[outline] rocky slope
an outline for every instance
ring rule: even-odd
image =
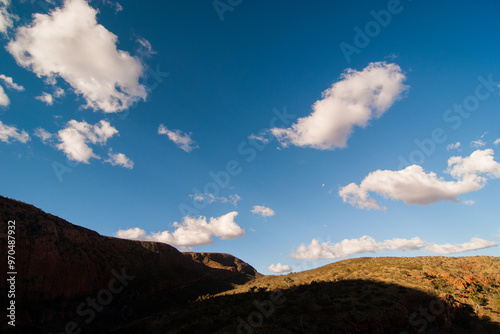
[[[29,332],[44,329],[62,330],[67,321],[72,320],[86,325],[100,327],[99,319],[93,318],[90,325],[85,322],[92,317],[79,314],[85,314],[86,308],[82,307],[78,313],[78,306],[90,296],[107,303],[110,296],[111,301],[102,312],[111,318],[125,311],[129,315],[151,312],[170,304],[188,301],[206,293],[214,293],[231,289],[234,281],[243,282],[258,275],[254,268],[229,254],[192,253],[184,254],[167,244],[125,240],[103,236],[91,230],[70,223],[62,219],[46,213],[30,205],[0,196],[0,231],[7,231],[7,220],[16,220],[16,269],[17,273],[16,294],[18,329],[24,327]],[[7,245],[5,236],[0,238],[2,254],[6,254]],[[6,285],[2,284],[0,293],[5,299]],[[2,272],[7,272],[6,261],[2,261]]]
[[[149,333],[278,333],[392,333],[396,334],[411,333],[493,333],[500,333],[500,258],[484,257],[467,257],[363,258],[341,261],[311,270],[283,275],[260,276],[231,290],[201,298],[187,309],[172,308],[144,318],[122,328],[114,333],[136,333],[142,331]]]

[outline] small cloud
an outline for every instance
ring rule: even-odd
[[[35,129],[34,135],[39,138],[43,143],[47,143],[49,140],[53,138],[53,134],[49,133],[49,132],[42,128],[39,128]]]
[[[487,135],[489,131],[487,131],[483,133],[480,137],[480,138],[484,138],[485,136],[486,135]]]
[[[199,148],[191,138],[191,133],[184,133],[179,130],[174,130],[172,131],[168,129],[162,124],[160,124],[158,130],[158,134],[163,135],[167,135],[170,140],[174,142],[177,146],[186,152],[190,152],[194,149]]]
[[[13,21],[15,18],[15,16],[9,13],[7,10],[10,4],[10,0],[0,0],[0,33],[5,34],[6,34],[9,27],[10,29],[13,25]]]
[[[280,273],[291,272],[292,270],[292,268],[288,265],[283,265],[280,263],[276,264],[277,265],[272,264],[272,265],[268,267],[268,270],[274,273]]]
[[[248,139],[253,140],[259,141],[263,143],[263,144],[267,144],[269,141],[269,139],[263,135],[259,135],[251,134],[252,135],[248,136]]]
[[[447,144],[446,150],[447,148],[447,151],[458,149],[460,148],[461,144],[460,142],[455,142],[457,143],[452,143],[448,145]]]
[[[269,217],[275,215],[275,212],[271,209],[267,207],[263,206],[259,206],[257,205],[256,207],[255,205],[251,211],[253,214],[257,214],[262,216],[263,217]]]
[[[498,140],[497,138],[494,142],[495,145],[499,145],[500,143],[500,137]]]
[[[251,228],[250,227],[249,231],[254,232],[255,232],[255,229]]]
[[[478,139],[480,140],[473,141],[471,142],[471,146],[477,148],[483,147],[487,145],[486,144],[483,140]]]
[[[54,97],[58,98],[63,96],[65,93],[64,89],[63,89],[59,87],[55,87],[54,93]]]
[[[236,206],[238,201],[242,199],[241,198],[240,196],[236,194],[231,195],[230,194],[228,198],[224,197],[217,197],[212,194],[208,193],[198,193],[196,194],[190,194],[189,197],[194,199],[196,201],[201,202],[205,202],[209,204],[211,204],[217,201],[221,202],[222,203],[230,203]]]
[[[137,53],[142,56],[146,58],[148,58],[157,53],[155,50],[153,50],[152,46],[149,41],[144,38],[140,37],[136,39],[139,46],[137,50]]]
[[[475,201],[473,200],[468,200],[464,201],[464,204],[470,206],[474,205],[475,203]]]
[[[11,90],[22,91],[24,90],[24,87],[16,84],[11,77],[8,77],[3,74],[0,74],[0,79],[4,82],[6,87]],[[10,105],[10,100],[5,92],[5,91],[1,85],[0,87],[0,106],[7,107]],[[1,21],[2,17],[1,8],[0,9],[0,29],[1,27]],[[2,0],[0,0],[0,5],[2,2]]]
[[[30,140],[30,136],[23,130],[19,131],[16,127],[12,126],[5,125],[4,123],[0,121],[0,141],[7,143],[10,143],[10,139],[13,139],[22,143],[26,143]]]
[[[123,10],[123,8],[121,4],[120,3],[109,0],[103,0],[103,3],[108,5],[114,9],[115,13],[115,14]]]
[[[116,238],[135,240],[140,240],[145,238],[146,236],[146,231],[137,227],[125,230],[118,230],[115,234]]]
[[[468,242],[453,245],[448,243],[441,245],[436,244],[432,244],[426,247],[425,250],[435,253],[442,254],[451,254],[464,252],[482,249],[497,246],[499,245],[499,243],[488,241],[480,238],[474,237]]]
[[[34,98],[45,103],[50,106],[53,105],[53,97],[52,95],[45,92],[43,92],[41,96],[38,96]]]
[[[10,102],[10,100],[6,94],[2,86],[0,86],[0,106],[7,107],[9,106]]]
[[[82,162],[88,164],[90,159],[93,158],[100,159],[100,157],[96,155],[88,144],[106,144],[107,140],[116,134],[118,134],[118,130],[112,126],[111,126],[109,122],[102,120],[98,123],[93,125],[84,121],[80,122],[72,120],[67,123],[66,127],[57,133],[57,138],[59,142],[56,146],[57,149],[63,151],[70,160]]]
[[[3,74],[0,74],[0,79],[3,80],[5,84],[9,89],[17,91],[24,91],[24,87],[15,83],[11,77],[8,77]],[[1,0],[0,1],[1,3]]]
[[[114,166],[121,166],[125,168],[132,169],[133,169],[134,165],[134,162],[128,158],[125,154],[121,153],[119,153],[113,154],[111,148],[108,153],[109,159],[105,160],[105,162],[107,162]]]

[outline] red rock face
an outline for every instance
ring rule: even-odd
[[[222,269],[227,270],[233,272],[246,274],[254,276],[258,276],[260,275],[253,267],[239,259],[229,254],[221,253],[200,253],[188,252],[184,254],[191,258],[195,261],[203,264],[209,267],[218,269]]]
[[[16,272],[17,270],[16,302],[21,305],[29,305],[30,310],[37,307],[43,308],[47,305],[55,305],[54,309],[64,310],[64,305],[69,301],[85,300],[85,296],[94,294],[101,289],[106,288],[114,276],[112,272],[124,270],[127,274],[135,277],[125,291],[127,295],[140,296],[144,299],[160,293],[193,286],[204,281],[223,280],[237,276],[258,274],[252,267],[240,260],[227,254],[194,253],[184,254],[167,244],[126,240],[103,236],[91,230],[70,223],[62,219],[46,213],[30,205],[0,196],[0,234],[7,230],[7,220],[16,220]],[[6,237],[0,238],[2,254],[6,254]],[[28,314],[24,317],[37,323],[36,315]],[[3,282],[0,293],[5,297],[6,287]],[[6,261],[2,261],[2,270],[6,272]],[[50,317],[57,318],[61,315],[51,313]]]

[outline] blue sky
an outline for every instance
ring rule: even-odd
[[[498,1],[483,1],[473,6],[464,1],[375,1],[321,1],[305,5],[283,5],[260,1],[150,2],[85,0],[16,2],[0,0],[0,154],[0,194],[23,201],[104,235],[167,242],[183,250],[232,253],[264,273],[305,270],[345,258],[362,256],[477,255],[499,256],[498,194],[500,189],[500,127],[500,57]]]

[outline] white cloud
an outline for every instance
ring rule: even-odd
[[[483,140],[479,139],[480,140],[473,141],[471,142],[471,146],[477,148],[483,147],[487,145],[486,144]]]
[[[120,3],[108,0],[103,0],[103,3],[108,5],[114,9],[115,11],[115,13],[117,13],[123,10],[123,8],[121,4]]]
[[[452,157],[448,160],[448,168],[447,172],[456,178],[460,178],[476,180],[479,182],[486,182],[485,178],[478,177],[478,174],[485,174],[493,178],[500,178],[500,164],[494,160],[494,151],[491,149],[487,149],[483,150],[476,150],[468,157],[463,158],[458,156]]]
[[[53,96],[57,98],[58,98],[64,95],[65,93],[64,89],[63,89],[59,87],[55,87],[54,93]]]
[[[4,106],[5,107],[9,106],[10,102],[10,100],[6,94],[2,86],[0,86],[0,106]]]
[[[273,264],[268,267],[268,270],[274,273],[280,273],[291,272],[292,270],[292,268],[288,265],[283,265],[280,263],[279,263],[275,265]]]
[[[13,78],[5,76],[4,74],[0,74],[0,79],[6,84],[7,88],[17,91],[24,91],[24,87],[15,83],[13,80]]]
[[[109,158],[110,159],[104,160],[114,166],[118,165],[124,167],[124,168],[133,169],[134,165],[134,162],[128,158],[125,154],[121,153],[119,153],[113,154],[112,150],[110,149],[108,154]]]
[[[500,178],[500,164],[494,160],[494,151],[490,149],[474,151],[469,157],[451,157],[448,161],[448,167],[447,172],[457,181],[445,181],[434,173],[426,173],[421,166],[413,165],[399,171],[379,170],[370,173],[359,185],[352,183],[340,189],[339,194],[345,202],[362,209],[370,209],[385,210],[375,200],[369,197],[369,192],[374,192],[394,200],[401,200],[408,204],[415,204],[426,205],[441,201],[459,202],[457,196],[481,189],[487,183],[487,178]]]
[[[10,14],[7,10],[7,9],[10,4],[10,0],[0,0],[0,33],[6,34],[7,33],[7,29],[12,27],[13,25],[13,20],[14,16]]]
[[[355,126],[366,127],[371,119],[376,119],[382,116],[402,94],[409,88],[402,83],[406,78],[398,65],[384,62],[371,63],[361,71],[349,69],[342,75],[342,79],[323,92],[323,99],[317,101],[312,105],[313,112],[308,116],[301,118],[290,128],[272,128],[271,132],[285,147],[289,144],[304,147],[310,147],[318,149],[325,149],[344,148]]]
[[[443,254],[451,254],[469,251],[482,249],[496,246],[500,245],[499,243],[488,241],[480,238],[474,237],[468,242],[453,245],[448,243],[443,245],[431,244],[425,248],[426,250],[434,253]]]
[[[267,207],[257,205],[256,207],[255,205],[251,211],[252,213],[260,215],[264,217],[269,217],[275,215],[275,212],[271,209]]]
[[[137,101],[146,99],[147,95],[145,87],[139,83],[139,79],[142,75],[144,70],[140,61],[127,52],[116,49],[117,36],[107,30],[101,25],[97,23],[96,17],[97,11],[84,0],[66,0],[63,6],[55,9],[48,14],[35,14],[33,22],[29,25],[21,27],[17,30],[15,38],[7,45],[7,49],[14,57],[19,65],[31,70],[39,77],[44,77],[48,83],[55,84],[59,76],[72,86],[77,93],[82,95],[86,102],[86,107],[96,110],[100,109],[106,112],[117,112],[128,108]]]
[[[459,149],[461,145],[461,143],[459,142],[455,142],[457,143],[454,143],[447,145],[446,150],[447,148],[447,152],[448,151],[456,149]]]
[[[35,129],[34,135],[40,138],[40,140],[44,143],[46,143],[53,138],[54,135],[42,128],[39,128]]]
[[[157,53],[155,50],[153,50],[152,46],[149,41],[144,38],[141,37],[137,39],[137,43],[139,44],[139,48],[138,48],[137,52],[144,57],[149,57]]]
[[[136,239],[161,242],[176,246],[184,246],[191,247],[212,244],[214,236],[223,240],[230,239],[234,239],[245,234],[245,232],[234,220],[238,213],[235,211],[216,218],[210,218],[209,222],[205,217],[184,217],[182,223],[175,222],[173,226],[177,229],[173,232],[163,231],[147,235],[143,230],[136,228],[125,230],[120,230],[116,232],[115,236],[119,237],[128,238],[125,236],[133,236],[129,239]]]
[[[377,242],[373,237],[366,236],[356,239],[345,239],[338,243],[333,244],[329,242],[320,243],[316,238],[307,246],[303,244],[298,247],[296,251],[292,252],[290,256],[297,259],[319,260],[324,259],[340,259],[347,258],[355,254],[371,252],[376,252],[384,250],[397,250],[401,251],[425,249],[427,251],[440,254],[450,254],[475,250],[482,249],[499,245],[499,243],[488,241],[477,237],[473,238],[468,242],[454,245],[450,244],[439,245],[435,244],[430,244],[417,237],[410,239],[399,239],[397,238],[381,242]]]
[[[146,232],[142,229],[141,229],[137,227],[136,228],[132,228],[125,230],[118,230],[114,235],[118,238],[136,240],[144,240],[146,237]]]
[[[52,95],[45,92],[43,92],[41,96],[38,96],[34,98],[45,103],[48,105],[53,105],[53,97]]]
[[[205,202],[209,204],[211,204],[217,201],[221,202],[222,203],[230,203],[236,206],[238,201],[242,199],[241,198],[238,194],[229,195],[228,198],[224,197],[217,197],[212,194],[208,193],[198,193],[194,194],[190,194],[189,197],[194,199],[196,201],[201,202]]]
[[[494,142],[495,145],[499,145],[500,143],[500,137],[498,140],[497,138]]]
[[[303,244],[298,247],[296,251],[292,252],[291,257],[299,259],[312,259],[316,260],[325,259],[333,259],[346,258],[355,254],[370,252],[375,252],[383,250],[397,250],[401,251],[422,249],[426,244],[424,241],[417,237],[410,239],[400,239],[396,238],[391,240],[386,240],[383,242],[378,242],[373,238],[366,235],[357,239],[345,239],[338,243],[333,244],[329,242],[320,243],[319,241],[315,239],[307,246]]]
[[[198,147],[195,143],[191,138],[191,133],[184,133],[180,130],[176,130],[172,131],[168,129],[162,124],[160,124],[158,130],[158,134],[167,135],[169,139],[175,143],[178,147],[187,152],[189,152]]]
[[[269,139],[263,135],[259,135],[251,134],[252,135],[248,136],[248,139],[253,140],[259,141],[263,143],[263,144],[267,144],[269,141]]]
[[[3,74],[0,74],[0,80],[2,80],[5,84],[8,89],[19,91],[23,91],[24,87],[15,83],[11,77],[8,77]],[[10,100],[5,92],[4,88],[0,85],[0,106],[4,106],[5,107],[9,106],[10,102]],[[1,2],[3,0],[0,0],[0,4]],[[1,15],[0,13],[0,17],[1,19]]]
[[[51,94],[44,92],[42,92],[42,95],[34,98],[45,103],[50,106],[53,105],[54,102],[56,98],[58,98],[62,97],[65,93],[65,92],[62,88],[58,87],[54,87],[54,92],[55,93]]]
[[[473,200],[467,200],[463,202],[466,206],[467,205],[471,206],[475,204],[475,201]]]
[[[18,141],[22,143],[25,143],[30,140],[30,136],[23,130],[19,131],[16,127],[12,126],[5,125],[4,123],[0,121],[0,141],[8,143],[10,143],[10,139],[13,139]]]
[[[89,143],[94,144],[98,143],[102,145],[106,144],[107,140],[119,132],[115,128],[111,126],[109,122],[102,120],[98,123],[94,125],[89,124],[85,121],[79,122],[75,120],[72,120],[67,123],[67,127],[61,130],[57,133],[57,137],[60,143],[56,145],[57,148],[65,153],[68,159],[85,163],[89,163],[89,159],[93,158],[100,159],[88,145]]]

